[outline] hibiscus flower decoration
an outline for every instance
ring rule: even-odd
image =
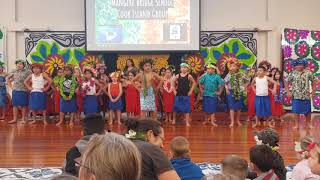
[[[235,55],[230,53],[226,53],[222,55],[221,56],[218,62],[218,68],[220,72],[225,72],[226,70],[226,66],[229,70],[231,65],[231,64],[235,64],[240,67],[241,66],[241,62],[237,59]]]
[[[320,41],[320,31],[312,31],[311,36],[314,40],[319,41]]]
[[[80,65],[82,67],[89,66],[95,68],[96,68],[96,65],[100,63],[101,60],[96,56],[87,54],[81,62]]]
[[[45,59],[44,64],[44,68],[45,72],[51,75],[53,72],[53,71],[58,69],[59,68],[63,68],[65,65],[65,63],[62,56],[60,55],[50,55]]]
[[[284,36],[286,41],[290,44],[295,44],[299,39],[299,34],[298,30],[294,29],[285,29],[284,32]]]
[[[302,41],[298,43],[295,46],[295,51],[296,55],[300,57],[300,58],[304,58],[308,56],[310,52],[310,48],[307,42],[306,41]]]
[[[313,99],[313,105],[315,109],[319,110],[320,108],[320,94],[318,93],[317,92]]]
[[[320,42],[317,43],[313,45],[311,50],[311,54],[314,59],[318,61],[320,60]]]
[[[192,71],[192,72],[196,73],[200,72],[202,68],[204,65],[204,60],[202,56],[198,54],[193,54],[195,55],[190,55],[186,57],[186,61],[189,65]]]
[[[285,59],[290,58],[292,54],[292,50],[290,46],[286,45],[288,46],[284,46],[283,49],[283,54]]]

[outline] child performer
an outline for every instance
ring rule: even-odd
[[[254,100],[255,102],[256,122],[253,126],[253,128],[257,126],[259,122],[258,119],[261,118],[266,118],[268,123],[269,127],[273,127],[271,123],[271,118],[272,114],[271,111],[271,107],[269,93],[268,84],[271,83],[274,85],[277,83],[271,78],[266,75],[266,70],[263,66],[259,66],[257,70],[257,77],[254,78],[252,84],[255,88],[256,95]],[[274,95],[275,91],[275,87],[277,86],[274,86],[273,93]]]
[[[203,100],[202,105],[203,105],[202,110],[207,113],[207,114],[212,125],[216,127],[218,125],[214,122],[216,121],[215,116],[215,112],[217,112],[217,96],[218,96],[222,93],[224,86],[224,82],[221,78],[220,75],[216,74],[216,68],[213,64],[209,64],[205,67],[207,68],[207,73],[204,74],[200,79],[199,83],[204,86]],[[207,117],[204,123],[205,124],[207,124]]]
[[[302,59],[298,59],[293,62],[293,66],[295,67],[295,70],[290,73],[287,78],[285,85],[286,92],[289,98],[292,98],[292,112],[295,113],[295,126],[292,128],[296,129],[299,128],[299,115],[302,114],[306,116],[306,120],[309,127],[309,128],[313,128],[311,120],[311,116],[310,85],[310,81],[312,84],[312,96],[316,95],[315,94],[315,90],[316,84],[314,81],[314,77],[311,71],[305,69],[307,65],[307,61]],[[289,89],[288,83],[292,83],[292,87]]]
[[[252,82],[256,75],[255,70],[256,69],[250,68],[248,71],[249,76],[250,78],[250,82],[247,87],[247,106],[248,112],[247,112],[248,117],[247,121],[251,121],[251,119],[255,117],[256,113],[255,114],[254,102],[255,96],[256,96],[254,87],[252,86],[251,85]]]
[[[6,112],[6,107],[5,109],[7,100],[6,81],[6,77],[7,75],[4,71],[4,63],[2,62],[0,62],[0,104],[1,112],[0,121],[4,121],[5,116]]]
[[[155,93],[155,91],[153,87],[154,81],[157,80],[161,83],[162,79],[158,74],[152,71],[152,67],[153,61],[150,59],[146,59],[140,62],[140,68],[142,71],[132,80],[135,81],[140,81],[142,86],[140,93],[140,99],[141,115],[142,117],[146,117],[149,112],[151,115],[151,117],[156,118],[156,113],[155,115],[156,110]]]
[[[273,118],[277,118],[281,120],[281,122],[283,121],[282,117],[283,113],[283,106],[282,101],[283,103],[284,85],[282,76],[282,72],[278,69],[277,68],[274,74],[273,78],[276,83],[275,85],[276,87],[276,91],[275,95],[272,96],[271,101],[271,109]]]
[[[235,114],[236,116],[236,121],[239,127],[240,125],[241,127],[240,118],[241,111],[243,104],[244,96],[243,96],[245,89],[246,86],[247,88],[248,78],[243,73],[239,72],[239,70],[241,66],[241,62],[235,59],[233,60],[232,60],[228,63],[228,67],[230,72],[225,78],[226,92],[227,93],[228,105],[230,110],[230,114],[231,124],[228,126],[232,127],[234,126],[235,118]]]
[[[84,114],[86,115],[94,113],[98,113],[98,100],[97,96],[100,94],[103,89],[103,87],[101,87],[101,85],[98,80],[95,79],[96,75],[96,71],[95,69],[91,67],[85,66],[83,69],[84,75],[85,75],[83,80],[82,83],[81,88],[85,96],[84,97],[83,105],[84,107]],[[98,93],[97,90],[97,89],[99,89]]]
[[[59,84],[60,98],[60,118],[59,122],[55,125],[60,126],[64,121],[65,113],[70,113],[70,121],[69,125],[72,126],[74,125],[74,116],[77,111],[77,106],[76,102],[75,91],[77,84],[76,78],[73,74],[73,70],[72,66],[68,65],[64,68],[64,77],[60,80]]]
[[[174,92],[175,94],[173,112],[173,119],[172,124],[174,125],[176,122],[176,114],[180,112],[185,114],[185,118],[186,126],[190,126],[189,120],[190,118],[190,97],[196,85],[196,83],[194,79],[189,73],[189,65],[186,63],[181,63],[180,66],[181,72],[177,75],[175,77],[173,82],[177,82],[177,86],[175,91]]]
[[[140,101],[139,103],[140,98],[138,88],[134,82],[133,83],[133,79],[135,76],[134,71],[129,71],[127,74],[128,79],[123,82],[123,87],[127,88],[125,90],[126,109],[127,115],[129,117],[133,117],[139,114],[140,112]]]
[[[81,117],[81,113],[83,112],[83,105],[84,105],[82,92],[81,85],[83,83],[83,79],[82,74],[80,67],[75,67],[74,70],[74,74],[76,78],[77,83],[78,85],[76,89],[76,96],[77,108],[77,112],[75,114],[75,120],[78,121],[82,118],[79,117]]]
[[[99,107],[99,114],[102,110],[103,114],[103,116],[104,118],[106,113],[108,106],[107,108],[108,103],[108,99],[107,92],[105,95],[104,90],[106,88],[108,83],[110,80],[107,74],[107,66],[106,68],[105,64],[97,64],[97,68],[96,66],[98,72],[97,79],[98,79],[100,84],[103,89],[101,93],[98,97]]]
[[[64,69],[62,68],[57,68],[59,69],[55,69],[52,75],[53,81],[52,85],[52,89],[54,90],[53,94],[54,108],[54,112],[58,114],[60,113],[60,97],[59,84],[62,79],[63,79],[64,75]]]
[[[8,122],[9,124],[18,122],[17,121],[18,115],[18,109],[19,107],[22,111],[22,124],[26,123],[26,111],[28,104],[28,96],[27,89],[24,84],[24,80],[32,73],[27,69],[26,68],[26,62],[23,60],[16,60],[15,65],[16,63],[16,70],[15,70],[7,77],[7,81],[10,87],[13,89],[12,94],[13,115],[13,120]]]
[[[118,72],[114,72],[110,75],[112,82],[108,84],[108,89],[106,93],[108,94],[109,98],[109,123],[107,124],[112,125],[113,123],[113,115],[117,114],[117,122],[119,126],[121,123],[120,118],[121,120],[121,111],[123,107],[122,102],[121,95],[122,97],[122,86],[120,82],[119,81],[120,73]]]
[[[43,115],[43,119],[44,125],[48,124],[46,117],[46,98],[47,94],[45,93],[51,85],[52,79],[44,73],[42,73],[42,65],[40,64],[32,64],[32,70],[33,74],[30,75],[25,79],[24,84],[30,92],[29,107],[30,110],[34,119],[30,123],[32,124],[36,122],[36,112],[41,111]],[[49,82],[47,83],[49,84],[45,85],[45,81]]]
[[[174,92],[173,75],[173,70],[171,67],[167,67],[169,68],[166,68],[163,85],[161,89],[162,89],[163,103],[163,109],[166,114],[166,118],[165,122],[169,122],[172,123],[173,110],[174,98]]]

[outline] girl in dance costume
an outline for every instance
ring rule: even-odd
[[[276,71],[274,74],[273,78],[276,83],[275,85],[276,87],[276,94],[274,95],[272,95],[271,102],[271,109],[273,118],[277,118],[281,120],[281,122],[283,121],[282,116],[284,112],[283,107],[283,97],[285,89],[284,90],[284,85],[282,76],[282,72],[280,70],[276,69]]]
[[[256,115],[255,111],[254,104],[255,101],[254,101],[256,94],[255,95],[255,90],[253,86],[251,84],[256,75],[255,69],[254,68],[250,68],[248,71],[249,76],[250,78],[250,82],[247,87],[247,103],[248,111],[247,113],[248,117],[247,121],[251,121],[255,116]]]
[[[107,124],[112,125],[113,123],[113,116],[116,115],[117,117],[117,121],[118,125],[121,125],[121,111],[123,107],[122,100],[121,95],[122,97],[122,86],[120,82],[119,81],[120,73],[118,72],[114,72],[110,75],[112,82],[108,84],[108,88],[106,93],[108,93],[109,99],[109,123]]]
[[[174,96],[174,92],[173,75],[173,70],[171,67],[167,67],[165,71],[164,81],[161,89],[163,98],[163,109],[166,114],[166,118],[165,122],[169,122],[172,123],[173,118],[173,114]]]
[[[2,62],[0,62],[0,106],[1,112],[0,121],[4,121],[5,116],[6,112],[6,105],[8,98],[7,98],[6,81],[6,77],[7,75],[4,70],[4,63]]]
[[[74,70],[74,74],[76,78],[77,83],[78,85],[76,89],[76,96],[77,108],[77,112],[75,114],[75,120],[78,121],[81,119],[81,114],[83,111],[83,106],[84,104],[82,90],[81,84],[83,83],[83,75],[81,71],[80,67],[75,67]]]
[[[28,90],[30,91],[29,108],[31,112],[34,119],[30,123],[32,124],[36,122],[36,113],[40,111],[43,115],[43,119],[44,125],[48,124],[46,116],[46,104],[47,94],[45,93],[49,88],[51,85],[52,79],[44,73],[42,73],[42,65],[40,64],[32,64],[32,70],[33,74],[29,75],[25,80],[24,83]],[[45,81],[48,81],[47,85],[45,85]]]
[[[127,79],[123,81],[123,86],[125,89],[126,110],[128,118],[129,117],[133,117],[139,115],[140,111],[140,100],[138,88],[135,82],[133,82],[133,78],[135,77],[134,71],[129,71],[127,74]]]
[[[97,96],[100,94],[103,89],[103,88],[97,79],[95,79],[96,75],[96,71],[95,69],[91,67],[85,66],[83,69],[84,74],[84,78],[82,82],[81,88],[83,92],[84,96],[83,106],[84,108],[84,114],[86,115],[94,113],[98,113],[98,100]],[[99,91],[96,90],[99,89]]]
[[[104,90],[107,86],[107,85],[110,80],[110,79],[107,74],[107,66],[106,68],[105,64],[97,64],[96,68],[98,72],[97,79],[98,79],[100,84],[103,89],[101,93],[98,97],[99,109],[99,113],[103,112],[103,117],[105,117],[108,107],[108,97],[107,93],[103,93],[105,92]]]

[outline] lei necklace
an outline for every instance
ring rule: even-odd
[[[231,74],[230,81],[231,85],[231,89],[233,93],[233,96],[236,101],[239,101],[241,97],[241,90],[240,92],[241,84],[241,74],[242,73],[238,72],[234,74]]]
[[[77,81],[75,77],[73,76],[71,76],[70,92],[69,97],[73,97],[75,93],[75,90],[77,85]],[[64,94],[65,90],[65,88],[63,84],[65,79],[67,78],[65,76],[63,79],[62,77],[59,83],[59,88],[61,93],[61,97],[65,100],[67,100],[67,96]]]
[[[86,84],[83,89],[85,93],[85,94],[90,91],[91,88],[94,87],[95,83],[95,80],[92,78],[88,81],[85,80],[84,83],[86,83]]]
[[[172,84],[171,80],[172,78],[168,79],[166,79],[164,84],[163,85],[164,90],[169,93],[171,93],[173,91]]]

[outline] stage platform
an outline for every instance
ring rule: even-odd
[[[62,165],[67,149],[73,146],[78,139],[81,138],[81,127],[78,121],[74,127],[70,127],[66,125],[60,127],[56,127],[53,122],[45,127],[40,121],[33,125],[27,124],[17,124],[9,125],[5,122],[0,122],[0,167],[59,167]],[[170,125],[164,125],[165,137],[164,151],[168,154],[168,146],[171,139],[176,136],[184,136],[188,138],[191,144],[191,155],[194,161],[200,163],[206,162],[219,163],[227,154],[236,154],[248,159],[248,153],[250,148],[255,144],[253,132],[265,128],[262,126],[253,129],[250,122],[245,122],[246,116],[242,116],[244,126],[240,127],[228,128],[228,115],[220,112],[217,116],[219,127],[213,127],[209,125],[202,125],[203,114],[195,114],[190,127],[185,127],[183,123],[178,121],[178,124],[174,126]],[[307,135],[312,135],[318,138],[320,137],[319,126],[320,128],[319,120],[315,120],[315,129],[305,129],[303,124],[299,130],[292,130],[293,125],[292,116],[288,115],[283,123],[277,122],[276,129],[280,135],[280,152],[283,156],[286,164],[294,164],[298,161],[294,149],[294,142]],[[111,127],[104,126],[114,132],[123,133],[124,127],[116,124]]]

